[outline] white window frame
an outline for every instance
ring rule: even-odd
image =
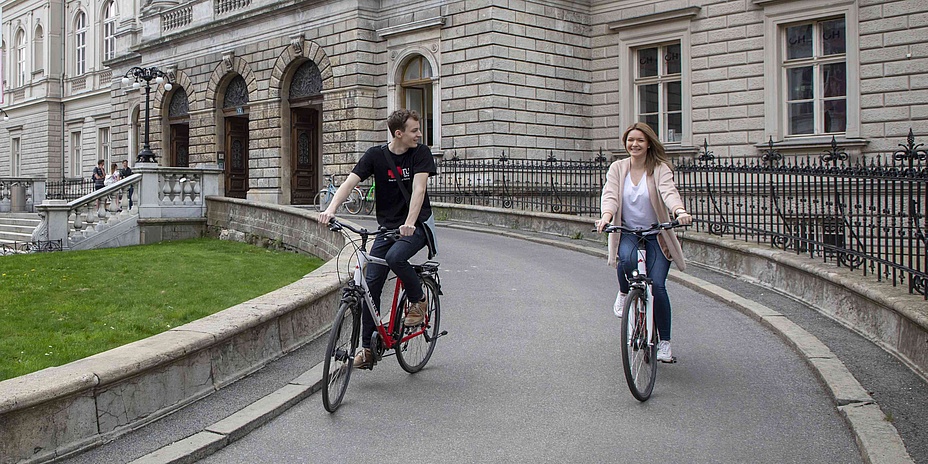
[[[683,53],[682,46],[679,41],[667,42],[641,46],[630,50],[635,64],[632,78],[634,82],[635,121],[642,122],[642,113],[640,93],[640,88],[647,85],[658,85],[658,108],[657,112],[658,122],[657,127],[652,127],[658,135],[661,142],[665,144],[679,144],[681,140],[671,140],[669,129],[669,116],[670,112],[667,107],[668,96],[665,87],[667,83],[677,82],[681,83],[681,123],[683,118],[682,111],[682,66],[680,74],[666,74],[661,58],[666,55],[667,47],[675,45],[681,46],[680,50],[681,56],[681,67]],[[656,47],[658,54],[657,75],[653,76],[641,77],[640,67],[641,65],[639,51]],[[673,138],[682,137],[682,123],[680,134],[674,133]]]
[[[21,137],[12,137],[11,140],[11,177],[21,177],[21,164],[22,160],[21,145]]]
[[[16,64],[15,71],[16,75],[15,84],[17,86],[25,86],[28,82],[27,57],[27,40],[25,30],[20,28],[17,31],[15,38],[15,55]]]
[[[387,114],[406,106],[406,101],[400,101],[400,96],[405,94],[400,87],[403,81],[403,71],[410,60],[419,56],[423,57],[431,68],[431,105],[432,137],[429,146],[434,156],[440,154],[441,150],[442,129],[441,122],[442,117],[441,104],[440,66],[439,57],[424,45],[417,45],[397,51],[395,57],[391,52],[390,56],[394,57],[388,64],[391,69],[388,75],[388,103]],[[391,140],[388,134],[387,141]]]
[[[110,127],[102,127],[98,129],[97,146],[99,159],[105,159],[107,170],[113,161],[112,156],[110,142]]]
[[[75,17],[74,23],[75,25],[75,32],[74,36],[75,44],[75,67],[74,65],[75,76],[79,76],[86,73],[87,39],[88,27],[87,16],[84,11],[79,11]]]
[[[637,121],[638,109],[638,100],[636,81],[638,69],[637,62],[637,50],[674,43],[680,43],[681,61],[681,72],[680,76],[681,88],[682,135],[679,141],[669,145],[679,147],[693,147],[693,133],[691,41],[690,32],[692,12],[687,12],[678,17],[660,18],[655,15],[655,19],[609,27],[618,32],[619,46],[618,74],[619,124],[617,136],[620,137],[626,128]],[[667,139],[667,133],[660,135],[662,141]],[[624,145],[620,142],[620,147],[624,152]]]
[[[72,177],[83,177],[82,165],[83,161],[82,156],[82,135],[81,131],[72,131],[70,139],[70,161],[69,172]]]
[[[115,57],[116,48],[116,29],[118,17],[116,10],[116,2],[112,0],[105,5],[103,12],[103,38],[104,60],[108,60]]]
[[[846,131],[842,135],[846,138],[860,138],[860,74],[858,15],[856,2],[844,0],[839,3],[809,8],[805,1],[802,8],[797,8],[798,1],[778,2],[764,5],[765,27],[765,139],[772,137],[774,141],[793,140],[813,140],[830,141],[833,133],[818,132],[818,121],[815,134],[804,134],[790,135],[788,117],[786,67],[784,61],[786,57],[786,26],[832,19],[843,16],[845,20],[846,46],[845,60],[846,72]],[[816,93],[814,98],[820,98],[820,94]],[[816,114],[816,122],[820,115]]]
[[[424,56],[417,54],[411,54],[404,59],[398,69],[399,80],[397,97],[398,103],[402,97],[402,108],[418,110],[422,119],[421,123],[424,142],[430,146],[434,145],[434,116],[431,111],[434,104],[433,76],[436,70],[429,68],[429,77],[420,77],[407,87],[404,73],[414,60],[421,60],[424,65],[431,67],[431,63]],[[421,92],[421,99],[418,106],[410,104],[416,89]]]

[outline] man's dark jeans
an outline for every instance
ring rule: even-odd
[[[383,308],[380,301],[384,284],[391,269],[403,283],[409,301],[416,302],[422,300],[423,294],[420,280],[408,260],[426,245],[426,239],[424,227],[417,227],[413,235],[395,241],[382,235],[376,238],[370,250],[370,256],[383,258],[387,261],[389,268],[379,265],[369,264],[367,270],[366,277],[372,297],[379,308]],[[374,320],[365,306],[362,312],[361,343],[363,348],[371,348],[371,336],[375,330]]]

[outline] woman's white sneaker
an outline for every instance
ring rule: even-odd
[[[658,349],[657,360],[662,362],[666,362],[668,363],[673,362],[673,359],[670,342],[665,340],[659,341]]]
[[[614,313],[616,317],[621,318],[623,314],[623,310],[626,298],[626,294],[618,293],[614,305]]]

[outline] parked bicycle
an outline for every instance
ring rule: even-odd
[[[338,188],[334,181],[334,175],[324,175],[327,185],[314,196],[313,205],[316,205],[318,211],[324,211],[330,204]],[[361,211],[363,194],[359,188],[356,187],[350,192],[348,197],[341,207],[351,214],[357,214]]]
[[[655,224],[648,228],[633,229],[618,225],[610,225],[603,228],[603,233],[617,233],[626,232],[634,235],[638,238],[637,254],[637,269],[633,270],[629,279],[629,292],[625,299],[621,322],[621,346],[623,369],[628,386],[633,396],[641,402],[647,401],[652,393],[656,380],[659,334],[654,322],[652,290],[652,280],[647,277],[645,245],[645,237],[648,233],[680,226],[678,221]],[[676,362],[676,358],[671,358],[670,363]]]
[[[375,193],[376,182],[372,182],[372,184],[368,187],[366,192],[362,196],[362,201],[363,205],[362,209],[366,215],[370,215],[374,210],[376,202],[376,198]]]
[[[441,289],[437,262],[429,261],[413,267],[421,281],[428,308],[422,324],[408,327],[404,325],[405,311],[407,304],[406,292],[400,279],[396,278],[396,287],[388,319],[384,322],[372,299],[365,276],[368,265],[388,265],[384,259],[370,256],[367,251],[367,243],[370,238],[382,235],[399,238],[398,230],[381,228],[375,232],[370,232],[363,228],[358,229],[332,218],[329,229],[342,233],[355,249],[356,263],[350,262],[354,265],[353,276],[342,289],[342,296],[332,326],[327,344],[323,372],[324,386],[322,394],[324,408],[329,412],[334,412],[340,405],[344,397],[353,368],[353,361],[359,345],[362,310],[370,311],[377,327],[372,336],[371,350],[373,358],[371,369],[384,357],[395,354],[401,367],[411,374],[421,370],[430,359],[438,338],[447,334],[447,330],[439,333]],[[349,235],[346,230],[355,233],[357,237]]]

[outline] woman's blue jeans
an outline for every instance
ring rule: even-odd
[[[395,241],[383,235],[377,236],[373,243],[369,255],[376,257],[383,258],[387,261],[389,268],[374,264],[368,264],[366,278],[372,297],[378,308],[382,308],[381,301],[381,295],[388,274],[391,269],[402,282],[409,302],[419,302],[424,296],[420,279],[408,261],[427,244],[424,227],[416,227],[414,234]],[[375,330],[375,323],[366,305],[362,313],[361,342],[363,348],[371,348],[371,336]]]
[[[669,270],[670,262],[664,255],[657,240],[658,234],[643,236],[646,253],[646,265],[647,275],[652,281],[652,288],[653,306],[655,323],[659,330],[660,340],[671,340],[671,307],[666,287],[666,280]],[[633,234],[622,233],[619,246],[617,272],[621,294],[629,293],[629,286],[628,277],[633,270],[637,269],[637,263],[638,255],[637,251],[638,237]]]

